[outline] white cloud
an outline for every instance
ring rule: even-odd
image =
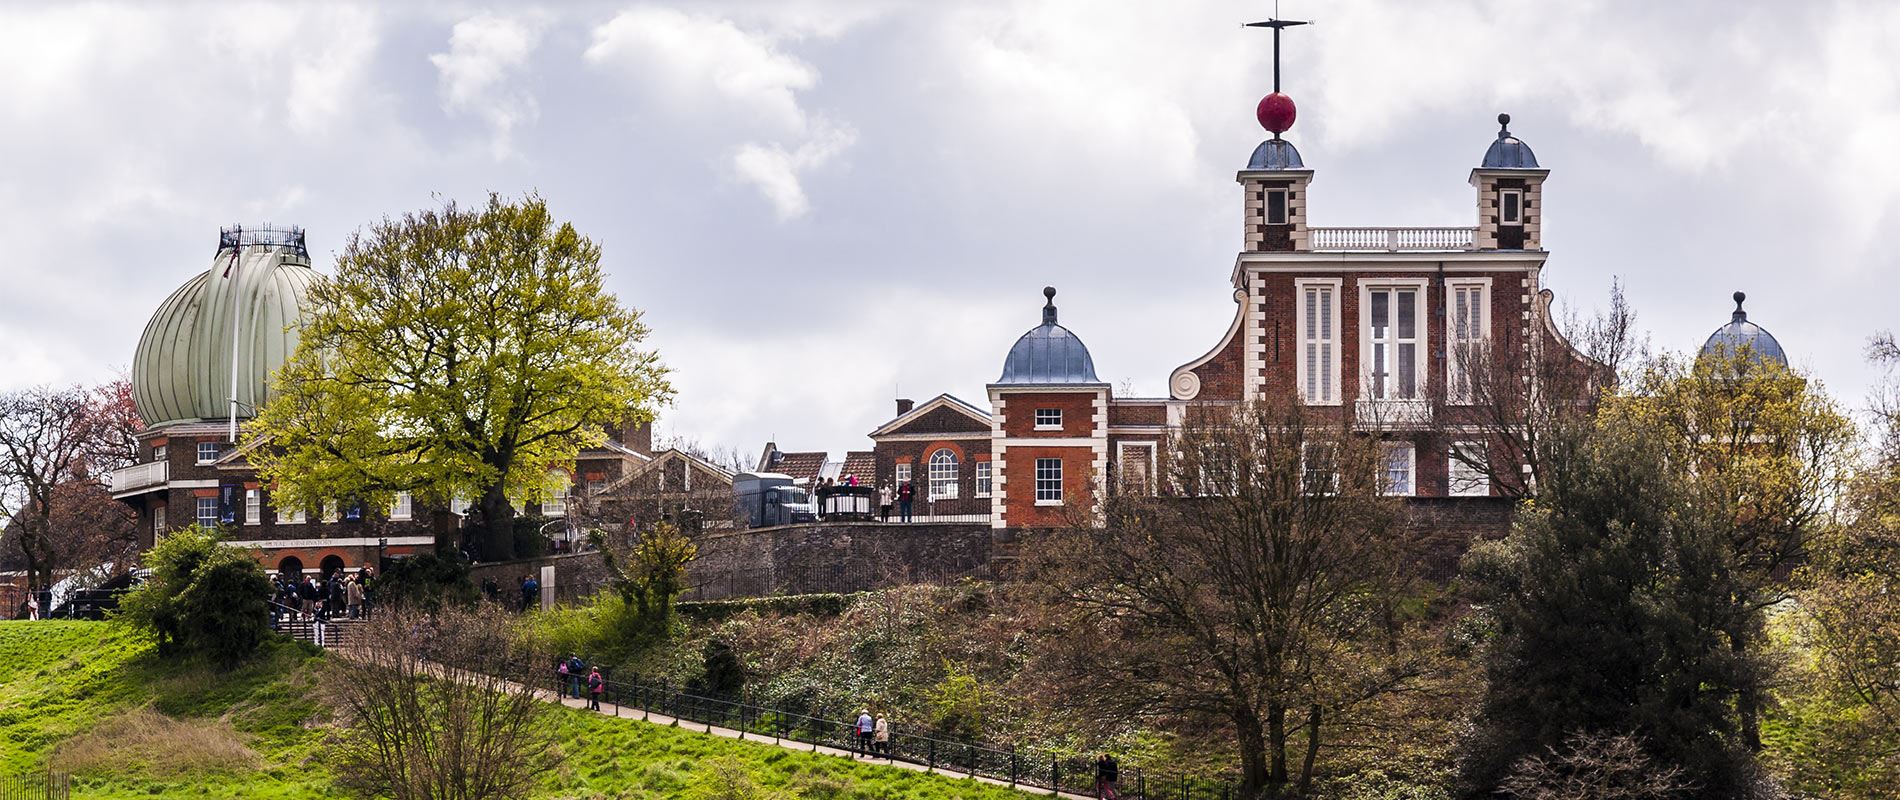
[[[511,133],[517,125],[533,122],[539,114],[535,98],[526,91],[509,88],[509,80],[526,65],[542,36],[540,20],[482,14],[456,23],[450,35],[449,52],[429,56],[439,73],[439,90],[445,112],[468,113],[482,118],[492,128],[491,151],[498,160],[512,153]]]
[[[816,87],[820,74],[809,63],[781,51],[771,35],[742,30],[730,20],[655,6],[643,6],[619,14],[595,30],[593,44],[584,52],[588,62],[636,81],[676,108],[691,112],[735,115],[771,125],[785,132],[799,133],[805,130],[806,116],[795,93]]]
[[[836,126],[821,122],[816,126],[813,137],[790,150],[775,142],[760,143],[748,142],[738,147],[732,158],[733,167],[739,179],[754,186],[772,204],[779,219],[783,221],[801,217],[811,209],[800,181],[801,174],[821,166],[851,146],[856,140],[856,132],[848,127]]]

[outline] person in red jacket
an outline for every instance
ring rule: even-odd
[[[589,709],[596,711],[601,710],[600,700],[604,690],[605,681],[599,672],[599,667],[593,667],[587,679],[587,684],[590,692]]]

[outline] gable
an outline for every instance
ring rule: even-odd
[[[965,402],[944,393],[920,407],[887,423],[871,434],[872,438],[899,435],[986,434],[991,431],[992,424],[987,414]]]

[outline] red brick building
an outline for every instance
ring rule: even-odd
[[[1154,491],[1159,452],[1190,406],[1290,397],[1385,444],[1388,491],[1431,507],[1434,518],[1455,520],[1460,504],[1496,506],[1491,459],[1499,451],[1474,422],[1470,352],[1511,363],[1534,348],[1574,359],[1579,369],[1593,369],[1555,329],[1541,277],[1548,254],[1542,247],[1543,185],[1548,174],[1501,114],[1498,134],[1468,178],[1475,196],[1468,224],[1431,228],[1321,228],[1308,225],[1308,188],[1316,176],[1282,134],[1291,125],[1291,101],[1278,94],[1284,114],[1260,114],[1271,134],[1235,177],[1241,188],[1241,247],[1231,268],[1234,309],[1226,334],[1205,353],[1171,372],[1167,398],[1119,398],[1095,374],[1092,357],[1078,336],[1059,324],[1053,288],[1046,288],[1042,324],[1026,332],[1008,353],[1000,379],[987,386],[987,410],[944,395],[914,411],[900,401],[899,416],[873,432],[881,483],[916,482],[921,499],[953,484],[959,501],[971,486],[989,502],[989,522],[996,527],[1055,526],[1090,519],[1104,492]]]

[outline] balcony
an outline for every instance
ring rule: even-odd
[[[1308,229],[1310,251],[1461,251],[1474,249],[1476,227],[1316,227]]]
[[[1360,399],[1355,402],[1355,428],[1361,430],[1377,430],[1396,431],[1429,429],[1433,422],[1431,402],[1423,399]]]
[[[154,461],[121,468],[110,473],[110,488],[115,498],[121,498],[164,487],[168,481],[168,463],[164,461]]]

